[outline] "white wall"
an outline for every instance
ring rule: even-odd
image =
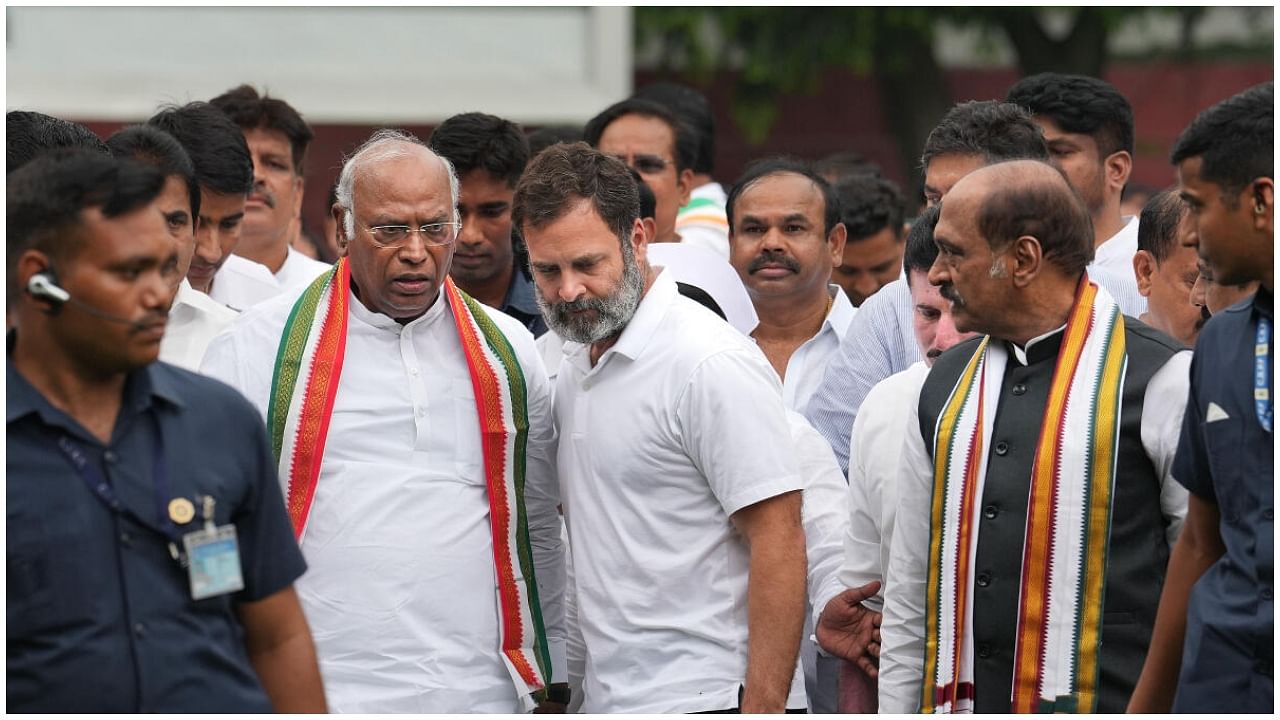
[[[458,8],[432,7],[355,8],[259,7],[196,8],[12,7],[7,9],[7,109],[35,110],[74,120],[144,120],[161,103],[207,99],[245,81],[288,101],[312,123],[432,124],[459,112],[482,110],[526,124],[584,121],[632,90],[632,21],[630,8],[486,7]]]

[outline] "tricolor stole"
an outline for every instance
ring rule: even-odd
[[[1099,654],[1122,389],[1127,365],[1123,319],[1113,299],[1085,276],[1079,285],[1056,362],[1031,472],[1020,587],[1011,706],[1014,712],[1092,712],[1096,710]],[[977,347],[939,417],[934,438],[934,485],[926,608],[926,638],[922,712],[971,712],[978,688],[973,685],[972,586],[979,520],[977,512],[986,471],[986,459],[1008,351],[987,337]]]
[[[528,414],[525,378],[510,343],[481,306],[446,278],[444,289],[467,363],[476,400],[489,505],[500,614],[500,649],[512,678],[530,693],[543,689],[550,674],[550,659],[539,602],[524,500]],[[346,257],[305,289],[288,318],[277,353],[267,422],[281,478],[287,478],[287,507],[297,539],[302,539],[316,487],[345,352],[351,275]]]

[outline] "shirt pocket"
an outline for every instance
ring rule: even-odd
[[[1205,445],[1212,477],[1212,484],[1221,515],[1230,522],[1235,522],[1246,508],[1250,494],[1242,482],[1242,465],[1244,459],[1242,418],[1230,417],[1204,424]]]
[[[7,629],[10,639],[33,633],[76,624],[92,619],[103,597],[115,592],[103,575],[103,566],[114,566],[114,544],[90,537],[84,528],[71,524],[56,527],[30,515],[8,515],[7,520]]]

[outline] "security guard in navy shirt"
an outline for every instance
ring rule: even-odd
[[[166,181],[156,170],[83,150],[42,156],[7,177],[8,298],[15,325],[7,344],[6,568],[7,572],[7,709],[12,712],[324,712],[325,703],[312,640],[292,586],[305,567],[288,523],[262,423],[248,402],[224,385],[156,361],[171,299],[177,253],[158,202]]]
[[[1147,661],[1128,708],[1130,712],[1267,713],[1273,712],[1274,447],[1272,417],[1274,349],[1273,287],[1275,186],[1273,181],[1274,111],[1273,84],[1267,83],[1249,89],[1202,112],[1176,142],[1171,157],[1178,170],[1180,192],[1196,224],[1197,251],[1218,282],[1225,284],[1260,283],[1256,296],[1212,317],[1198,339],[1191,368],[1190,394],[1172,474],[1191,492],[1184,527],[1171,557]]]

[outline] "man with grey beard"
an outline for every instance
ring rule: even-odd
[[[670,273],[647,265],[647,232],[639,217],[637,188],[622,163],[579,143],[548,148],[529,165],[514,194],[513,221],[526,240],[538,302],[551,329],[567,341],[555,393],[561,495],[574,561],[578,619],[585,648],[583,712],[649,713],[726,711],[776,712],[805,706],[802,692],[790,697],[804,613],[806,564],[799,477],[777,376],[752,342],[699,304],[680,295]]]

